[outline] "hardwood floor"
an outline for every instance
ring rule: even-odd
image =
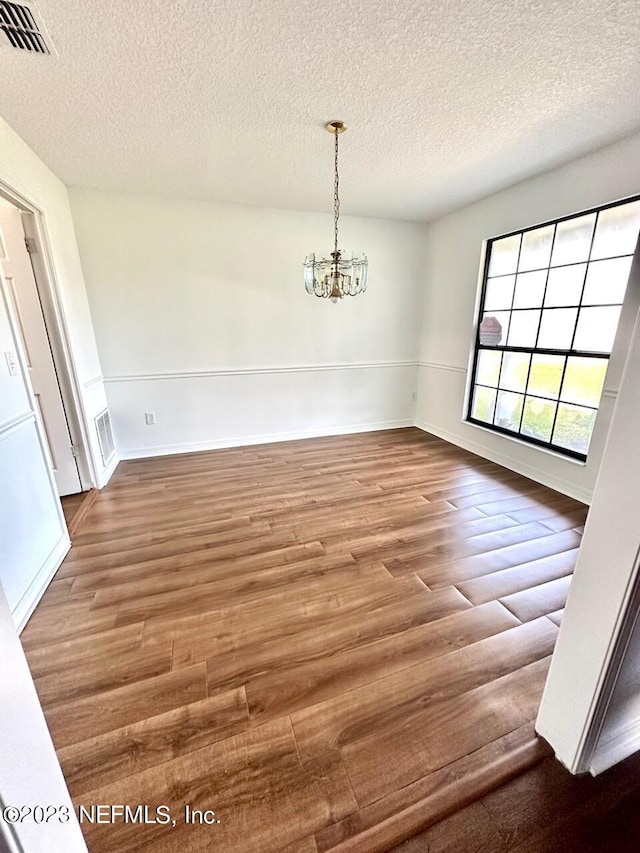
[[[62,497],[61,501],[66,522],[69,524],[84,501],[85,493],[81,492],[79,493]]]
[[[454,851],[480,853],[508,853],[514,851],[525,853],[637,853],[640,843],[640,811],[637,804],[640,791],[640,752],[636,754],[598,778],[570,776],[554,758],[549,757],[527,772],[393,849],[393,853],[450,853]]]
[[[23,633],[22,640],[66,778],[76,804],[169,805],[177,826],[128,823],[82,825],[91,853],[126,851],[354,851],[385,851],[545,760],[549,750],[534,736],[533,725],[580,541],[587,508],[546,488],[413,428],[125,462],[88,510],[68,556]],[[183,823],[183,805],[214,810],[219,823],[205,827]]]
[[[97,489],[91,489],[87,491],[62,497],[61,502],[65,519],[70,537],[73,537],[81,524],[86,514],[95,500],[98,494]]]

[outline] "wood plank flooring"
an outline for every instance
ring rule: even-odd
[[[61,500],[64,516],[68,525],[72,521],[76,513],[83,504],[85,497],[85,493],[81,492],[79,493],[62,497]]]
[[[61,501],[63,512],[69,535],[72,539],[82,522],[86,514],[97,497],[99,491],[93,488],[88,491],[62,497]]]
[[[468,853],[508,853],[513,850],[522,853],[637,853],[640,843],[640,811],[637,806],[640,793],[640,752],[600,776],[572,776],[552,757],[547,758],[528,771],[458,811],[393,849],[393,853]]]
[[[177,826],[128,823],[82,825],[91,853],[130,851],[205,851],[319,853],[326,851],[383,851],[468,804],[543,760],[549,751],[534,735],[533,725],[581,537],[587,507],[414,428],[124,462],[85,515],[70,552],[21,637],[67,781],[76,804],[169,805]],[[204,827],[183,822],[184,805],[215,811],[218,823]]]

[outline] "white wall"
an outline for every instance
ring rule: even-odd
[[[612,359],[587,462],[582,464],[462,422],[467,367],[475,317],[475,309],[482,244],[485,239],[640,192],[640,136],[635,136],[554,170],[495,194],[449,215],[429,225],[426,249],[417,421],[419,426],[561,491],[588,502],[592,494],[619,382],[621,358]],[[624,352],[628,346],[629,324],[618,338],[615,347]]]
[[[73,363],[77,376],[79,402],[89,444],[88,450],[95,466],[97,484],[101,485],[105,475],[102,463],[93,419],[106,405],[101,370],[72,220],[67,189],[62,183],[1,117],[0,120],[0,181],[22,196],[44,214],[44,222],[51,251],[51,259],[60,295],[60,307],[68,334]]]
[[[15,631],[5,598],[0,586],[0,680],[2,701],[0,709],[0,806],[52,806],[60,808],[48,823],[38,823],[30,819],[10,826],[0,819],[0,850],[20,850],[26,853],[86,853],[86,847],[74,809],[54,748],[23,651]]]
[[[425,226],[361,218],[341,217],[341,244],[345,249],[364,250],[370,258],[369,288],[366,294],[334,304],[307,295],[302,284],[302,262],[307,252],[328,252],[332,239],[332,217],[321,214],[71,190],[71,204],[119,452],[128,457],[305,436],[412,424],[414,420],[421,295],[420,278]],[[156,412],[157,425],[145,426],[144,412]]]

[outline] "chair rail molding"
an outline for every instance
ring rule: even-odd
[[[5,421],[0,423],[0,439],[9,435],[15,430],[28,423],[35,421],[36,416],[34,411],[27,411]]]
[[[305,365],[278,365],[262,367],[257,366],[213,368],[184,371],[157,371],[141,374],[134,374],[108,375],[104,377],[104,383],[147,381],[173,379],[180,379],[201,378],[222,376],[301,373],[307,373],[331,371],[377,369],[404,367],[419,367],[419,361],[400,361],[363,362]]]
[[[438,362],[426,361],[420,360],[417,365],[422,368],[428,368],[454,372],[466,374],[467,370],[466,366],[462,366]]]
[[[83,388],[86,389],[90,388],[104,381],[102,374],[99,374],[84,382],[83,383]]]

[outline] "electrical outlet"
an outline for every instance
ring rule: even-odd
[[[18,373],[18,366],[16,354],[14,351],[5,351],[5,358],[7,363],[8,371],[10,376],[16,376]]]
[[[155,412],[146,412],[145,415],[145,421],[146,425],[155,425],[156,423],[156,417]]]
[[[417,400],[417,394],[414,390],[411,395],[411,401],[414,402]]]

